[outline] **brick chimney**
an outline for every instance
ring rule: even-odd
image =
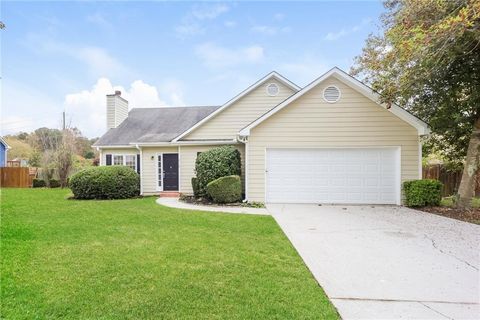
[[[107,130],[118,127],[128,116],[128,101],[121,97],[121,91],[116,90],[114,94],[108,94],[106,97],[107,119]]]

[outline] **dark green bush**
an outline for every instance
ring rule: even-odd
[[[120,166],[103,166],[99,167],[93,167],[82,170],[70,177],[69,181],[69,185],[76,199],[122,199],[135,197],[139,195],[140,189],[140,180],[139,176],[135,171],[128,167]]]
[[[40,179],[33,179],[33,182],[32,187],[35,188],[41,188],[46,186],[46,184],[44,180]]]
[[[228,176],[222,177],[208,183],[207,188],[207,194],[212,198],[214,202],[219,203],[230,203],[240,201],[242,198],[242,193],[241,180],[239,175],[235,175]]]
[[[413,207],[432,206],[436,206],[440,205],[442,192],[443,184],[437,180],[427,179],[422,180],[418,180],[408,181],[404,182],[403,186],[405,195],[405,202],[406,206]]]
[[[198,183],[198,179],[196,177],[192,177],[191,182],[194,196],[197,197],[199,197]]]
[[[60,186],[60,181],[55,179],[51,179],[49,180],[50,188],[59,188]]]
[[[223,146],[221,147],[217,147],[201,153],[197,156],[195,168],[198,185],[198,195],[202,196],[206,195],[206,188],[208,183],[221,177],[232,175],[241,175],[241,159],[240,152],[232,146]]]

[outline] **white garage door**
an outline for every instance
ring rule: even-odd
[[[399,148],[345,148],[339,149],[333,148],[331,149],[267,149],[266,176],[266,200],[270,203],[334,203],[357,204],[398,204],[400,200],[400,153]]]

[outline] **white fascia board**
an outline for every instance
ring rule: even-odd
[[[374,102],[380,105],[417,129],[419,135],[426,135],[430,133],[430,131],[427,124],[397,105],[393,104],[390,108],[380,102],[380,96],[360,81],[349,75],[337,67],[335,67],[330,70],[290,97],[260,117],[238,132],[240,136],[250,136],[250,130],[294,101],[332,75],[336,76],[338,80],[344,82]]]
[[[172,142],[178,142],[182,138],[187,135],[194,130],[208,121],[227,108],[243,97],[245,96],[273,77],[295,91],[298,92],[301,88],[275,71],[273,71],[253,84],[249,87],[233,98],[227,102],[219,108],[203,119],[172,140]]]
[[[194,141],[162,142],[157,142],[159,143],[152,142],[146,143],[136,142],[132,143],[129,147],[135,146],[137,145],[141,147],[151,147],[174,146],[179,146],[208,145],[222,145],[239,144],[239,142],[235,139],[231,139],[233,140],[210,140]]]
[[[10,149],[11,149],[11,148],[1,136],[0,138],[0,142],[4,145],[7,150]]]
[[[111,145],[95,146],[97,145],[91,146],[99,149],[112,149],[129,148],[135,148],[135,144],[131,144],[127,145]]]

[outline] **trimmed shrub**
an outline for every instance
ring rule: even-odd
[[[69,185],[76,199],[124,199],[138,196],[140,192],[140,179],[138,174],[131,168],[122,166],[102,166],[98,167],[93,167],[82,170],[70,177],[69,181]]]
[[[230,203],[240,201],[242,198],[242,193],[241,180],[239,175],[235,175],[228,176],[222,177],[208,183],[207,187],[207,191],[208,195],[212,198],[215,203]]]
[[[403,186],[405,195],[405,202],[406,206],[412,207],[433,206],[439,206],[442,198],[442,190],[443,184],[437,180],[429,179],[424,179],[422,180],[418,180],[408,181],[404,182]]]
[[[46,184],[44,180],[40,179],[33,179],[32,187],[35,188],[42,188],[46,186]]]
[[[60,185],[60,181],[55,179],[51,179],[49,180],[50,188],[58,188],[62,185]]]
[[[195,167],[198,185],[198,195],[202,196],[206,195],[206,188],[208,183],[221,177],[233,175],[241,176],[241,159],[240,152],[232,146],[220,146],[201,153],[197,157]]]
[[[199,197],[198,183],[198,179],[196,177],[192,177],[191,181],[194,197]]]

